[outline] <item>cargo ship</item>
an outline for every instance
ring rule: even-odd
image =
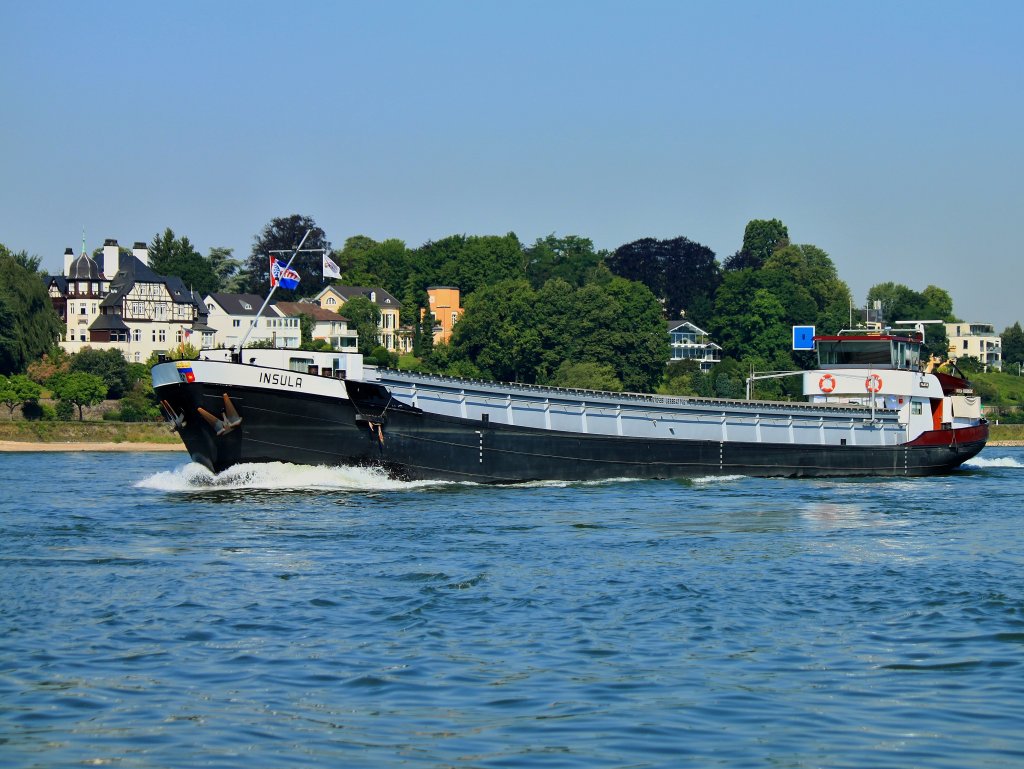
[[[309,465],[378,467],[397,479],[513,483],[541,480],[660,479],[731,475],[776,477],[917,476],[949,473],[982,450],[988,438],[988,426],[970,382],[955,370],[946,374],[922,359],[923,328],[913,330],[849,331],[813,337],[818,368],[801,372],[804,401],[730,399],[596,391],[464,379],[370,366],[356,353],[271,349],[205,349],[196,360],[162,361],[152,368],[153,385],[171,429],[178,432],[192,460],[217,473],[240,463],[286,462]]]

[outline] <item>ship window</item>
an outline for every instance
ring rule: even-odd
[[[298,358],[289,358],[289,368],[290,370],[304,373],[307,372],[310,366],[314,365],[314,359]]]
[[[911,406],[911,415],[922,415],[922,403],[919,401],[912,401]]]

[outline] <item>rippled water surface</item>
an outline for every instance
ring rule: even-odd
[[[621,482],[490,487],[388,481],[365,471],[273,466],[237,468],[218,478],[172,454],[0,454],[0,764],[5,766],[230,767],[337,766],[372,767],[1023,767],[1024,757],[1024,449],[992,447],[952,476],[931,479],[816,481],[737,478],[691,482]]]

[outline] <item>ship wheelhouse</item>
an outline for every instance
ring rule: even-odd
[[[886,370],[921,371],[921,353],[923,341],[918,335],[905,336],[888,334],[868,334],[853,332],[842,332],[835,336],[814,336],[820,369],[861,369],[865,368]]]

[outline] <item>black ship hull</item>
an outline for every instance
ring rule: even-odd
[[[513,483],[540,480],[662,479],[736,475],[775,477],[914,476],[948,473],[981,451],[987,439],[988,425],[926,433],[911,443],[891,446],[847,446],[623,437],[531,428],[435,414],[394,402],[383,386],[349,381],[347,399],[263,388],[180,382],[156,387],[193,460],[218,473],[239,463],[286,462],[299,464],[380,467],[394,477],[415,480],[446,480],[488,483]],[[222,414],[227,395],[240,416],[237,425],[217,424],[199,413]]]

